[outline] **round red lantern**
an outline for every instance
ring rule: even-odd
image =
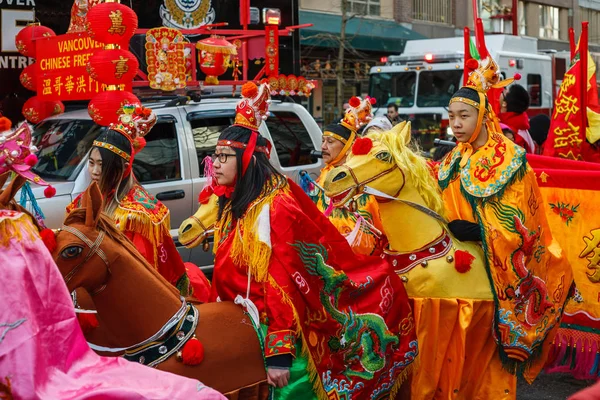
[[[131,8],[119,3],[102,3],[91,8],[87,15],[87,32],[91,38],[100,43],[126,45],[134,34],[138,26],[138,19],[136,14]]]
[[[19,78],[22,85],[29,90],[36,91],[37,89],[37,66],[35,62],[25,68],[21,73]]]
[[[210,85],[218,85],[219,82],[217,77],[225,73],[229,65],[231,55],[237,55],[237,51],[236,46],[219,36],[210,36],[212,37],[197,42],[196,47],[199,51],[199,60],[201,72],[206,73],[205,84]]]
[[[37,95],[27,100],[23,107],[22,112],[28,122],[36,124],[51,116],[60,114],[64,112],[64,104],[59,101],[43,101]]]
[[[112,123],[117,123],[119,117],[123,112],[123,106],[127,104],[141,106],[140,100],[130,92],[117,90],[115,91],[106,91],[95,96],[90,102],[88,108],[89,114],[95,123],[102,126],[108,126]]]
[[[56,35],[53,30],[49,28],[36,23],[37,24],[29,24],[19,32],[15,38],[15,44],[17,49],[22,55],[34,58],[36,57],[36,46],[35,41],[42,38],[57,36]]]
[[[138,71],[139,63],[137,59],[130,51],[121,49],[112,49],[110,50],[101,50],[95,53],[90,59],[87,68],[89,75],[95,80],[108,85],[116,85],[131,82]]]

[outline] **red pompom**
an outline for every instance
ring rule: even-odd
[[[51,229],[45,228],[47,229],[43,229],[40,233],[40,236],[43,242],[47,248],[51,253],[55,250],[57,245],[56,242],[55,233]]]
[[[248,98],[253,98],[257,96],[258,92],[258,88],[256,84],[252,82],[246,82],[242,87],[241,93],[243,97]]]
[[[83,333],[86,334],[92,332],[90,331],[100,326],[95,314],[90,313],[77,313],[77,318]]]
[[[472,59],[467,60],[466,65],[467,68],[471,70],[474,70],[478,68],[479,67],[479,63],[476,59],[470,58]]]
[[[34,154],[29,154],[24,160],[25,164],[26,164],[31,167],[35,166],[37,164],[38,160],[37,156]]]
[[[146,145],[146,141],[143,137],[139,137],[134,140],[133,145],[135,152],[136,153],[140,152]]]
[[[204,349],[202,343],[194,336],[183,346],[181,354],[183,364],[188,365],[196,365],[200,364],[203,360],[204,354]]]
[[[460,250],[456,250],[454,255],[455,263],[455,267],[457,271],[461,273],[465,273],[472,269],[472,262],[476,259],[473,255],[466,251]]]
[[[48,186],[44,191],[44,196],[47,198],[49,198],[53,197],[56,193],[56,189],[52,186]]]
[[[521,75],[520,73],[515,73],[514,78],[514,79],[518,81],[519,80],[520,80],[522,76]]]
[[[5,117],[0,117],[0,132],[8,131],[12,126],[11,120]]]
[[[359,106],[360,106],[361,101],[359,97],[354,96],[350,98],[349,102],[348,102],[351,107],[355,108]]]
[[[365,155],[369,153],[373,146],[373,143],[371,139],[366,137],[362,137],[364,138],[358,138],[355,142],[352,147],[352,153],[355,155]]]
[[[377,101],[376,98],[370,97],[369,96],[369,101],[371,105],[375,105]]]

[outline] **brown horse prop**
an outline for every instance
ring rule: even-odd
[[[96,183],[92,183],[84,195],[81,208],[74,210],[67,216],[63,226],[56,234],[57,245],[53,257],[70,291],[83,287],[91,296],[99,316],[117,344],[117,348],[92,348],[105,352],[124,355],[127,359],[180,375],[197,379],[234,399],[253,399],[266,398],[268,394],[264,362],[256,330],[250,317],[238,306],[229,302],[194,305],[186,303],[175,289],[155,271],[137,251],[133,245],[114,225],[113,221],[102,213],[102,197]]]

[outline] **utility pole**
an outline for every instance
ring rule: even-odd
[[[348,20],[348,16],[349,0],[341,0],[341,13],[342,17],[341,21],[340,42],[338,51],[337,68],[337,88],[336,101],[338,114],[340,118],[343,116],[344,92],[344,55],[346,39],[346,27]]]

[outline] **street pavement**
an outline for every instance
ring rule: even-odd
[[[570,375],[564,374],[541,374],[532,385],[527,384],[523,379],[518,382],[517,395],[517,400],[565,400],[571,395],[593,384],[593,381],[580,381],[573,379]]]

